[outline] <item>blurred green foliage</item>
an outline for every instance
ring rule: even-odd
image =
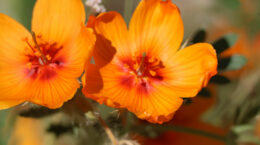
[[[1,133],[0,140],[0,144],[3,145],[7,144],[6,134],[4,129],[6,128],[4,127],[6,124],[6,120],[8,112],[7,110],[4,111],[0,111],[0,135]]]
[[[19,22],[23,25],[29,30],[30,30],[31,22],[32,12],[35,1],[35,0],[0,0],[0,12],[5,14],[13,18]]]
[[[241,5],[239,0],[219,0],[219,2],[223,4],[223,6],[227,7],[229,9],[234,10],[238,10],[239,9]]]

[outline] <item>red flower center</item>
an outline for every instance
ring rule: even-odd
[[[37,78],[37,76],[40,76],[40,79],[49,79],[56,75],[56,73],[55,69],[62,66],[63,62],[63,60],[61,57],[57,57],[58,52],[64,47],[60,46],[55,42],[52,43],[46,42],[42,39],[40,35],[35,36],[33,33],[33,44],[29,43],[28,38],[23,39],[27,44],[29,48],[30,50],[31,48],[31,53],[27,54],[26,55],[28,59],[27,62],[27,74],[32,78]]]
[[[164,68],[163,62],[160,60],[156,58],[150,56],[142,55],[143,56],[134,57],[133,59],[129,59],[122,61],[123,63],[123,71],[130,75],[122,76],[121,79],[121,85],[128,87],[126,88],[131,88],[136,87],[138,91],[147,93],[149,89],[151,86],[150,85],[151,81],[155,82],[156,81],[162,81],[163,79],[163,77],[159,70],[163,68]]]

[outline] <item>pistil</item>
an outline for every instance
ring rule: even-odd
[[[137,74],[138,76],[142,76],[143,75],[144,65],[145,61],[144,63],[146,55],[146,54],[145,51],[142,55],[142,57],[140,65],[138,69],[137,70]]]
[[[37,42],[35,33],[33,31],[32,33],[32,37],[36,48],[40,54],[41,55],[40,58],[42,62],[43,63],[39,63],[42,65],[46,64],[48,61],[48,60],[41,50]]]

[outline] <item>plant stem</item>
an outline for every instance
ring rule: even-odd
[[[185,127],[181,126],[167,126],[163,127],[166,129],[170,129],[180,132],[192,134],[202,136],[206,136],[204,137],[210,138],[221,141],[225,142],[226,141],[226,137],[225,136],[221,136],[213,133],[200,130],[192,128]]]
[[[149,126],[138,127],[134,127],[137,129],[141,131],[142,133],[142,130],[145,130],[145,127],[150,127],[156,131],[162,132],[169,131],[173,131],[185,133],[190,134],[199,135],[197,136],[202,136],[213,139],[223,142],[226,142],[226,137],[224,136],[218,135],[213,133],[200,130],[192,128],[182,126],[170,125],[147,125]]]
[[[98,115],[97,114],[98,119],[103,127],[104,127],[104,129],[106,133],[111,141],[113,145],[118,145],[118,142],[113,134],[111,130],[104,120]]]

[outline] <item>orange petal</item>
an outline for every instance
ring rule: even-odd
[[[147,94],[143,94],[138,91],[138,87],[135,86],[135,76],[130,75],[122,71],[120,62],[117,61],[117,58],[114,58],[111,63],[100,69],[99,75],[101,75],[103,80],[102,83],[97,84],[102,85],[102,89],[93,92],[94,89],[90,89],[86,87],[84,87],[83,91],[86,96],[95,100],[99,102],[99,103],[103,103],[111,107],[120,108],[126,108],[137,115],[141,119],[145,119],[153,123],[162,123],[168,121],[172,118],[175,111],[179,108],[182,103],[182,99],[177,96],[169,87],[162,84],[152,84],[152,90]],[[91,85],[97,85],[95,77],[91,76],[89,81]],[[127,87],[122,83],[126,82],[129,87]],[[129,81],[128,78],[129,78],[134,81]],[[96,72],[94,76],[98,76]]]
[[[129,53],[131,48],[131,44],[128,44],[128,33],[126,24],[124,21],[124,20],[120,14],[116,12],[106,12],[108,13],[103,13],[98,16],[95,23],[95,29],[97,32],[97,33],[101,35],[110,41],[111,41],[113,47],[115,47],[119,55],[124,55]]]
[[[177,6],[173,4],[170,0],[142,0],[136,9],[130,22],[130,26],[129,28],[130,34],[136,45],[135,47],[136,51],[151,53],[152,56],[157,56],[163,60],[164,60],[173,55],[179,48],[183,38],[183,25],[179,10]]]
[[[96,19],[96,17],[91,15],[90,17],[89,15],[88,21],[86,27],[93,28],[94,28]]]
[[[210,78],[216,74],[217,72],[217,60],[216,53],[214,49],[210,44],[204,43],[199,43],[190,46],[181,50],[174,55],[171,60],[164,65],[166,66],[162,71],[163,75],[165,76],[165,80],[176,94],[181,97],[192,97],[196,95],[200,90],[201,88],[206,86]]]
[[[133,104],[128,104],[128,109],[133,111],[139,118],[144,119],[152,123],[157,123],[161,124],[170,120],[171,120],[174,114],[179,108],[184,100],[175,94],[172,89],[165,85],[160,84],[155,84],[151,86],[154,87],[150,93],[146,95],[136,94],[137,97],[133,97],[136,99]],[[128,96],[129,98],[132,96]]]
[[[103,85],[103,81],[102,77],[100,73],[100,68],[104,67],[105,66],[112,61],[116,53],[116,49],[112,46],[111,42],[104,37],[104,36],[97,34],[96,37],[96,41],[91,58],[87,61],[85,68],[85,74],[83,78],[82,76],[83,87],[84,87],[82,91],[86,94],[92,93],[96,93],[100,91],[101,88],[102,90]],[[93,61],[95,62],[91,62],[91,59],[95,60]]]
[[[27,86],[34,90],[29,94],[32,102],[41,105],[45,106],[49,108],[57,108],[62,106],[64,102],[68,101],[72,98],[79,87],[79,81],[77,80],[83,72],[85,63],[91,53],[93,47],[95,42],[95,36],[92,29],[86,28],[82,24],[81,32],[75,40],[76,41],[71,41],[66,45],[64,47],[59,53],[57,57],[62,56],[60,57],[65,57],[65,61],[62,68],[58,68],[54,71],[56,73],[54,77],[50,79],[39,79],[31,80],[31,86]],[[46,71],[42,73],[48,73],[47,69]]]
[[[98,93],[103,87],[103,81],[101,75],[99,71],[99,68],[94,64],[88,64],[86,70],[86,71],[83,77],[82,78],[83,90],[82,90],[85,94],[94,93]]]
[[[60,56],[65,58],[66,59],[65,61],[64,68],[61,70],[65,73],[63,74],[67,74],[69,78],[72,77],[77,78],[78,76],[79,78],[82,73],[84,69],[84,66],[86,62],[89,58],[91,53],[92,53],[96,38],[92,29],[88,28],[84,28],[86,27],[83,25],[81,27],[81,31],[77,38],[76,37],[75,41],[71,41],[65,45],[63,49],[61,51],[57,56],[58,58],[60,54]]]
[[[25,47],[26,49],[27,45],[24,40],[27,37],[31,37],[30,33],[20,24],[13,19],[6,15],[0,13],[0,25],[1,29],[0,34],[0,38],[1,38],[0,42],[1,50],[0,48],[1,55],[0,59],[1,59],[0,63],[4,64],[9,65],[10,61],[14,63],[19,63],[20,61],[24,61],[25,59],[24,53],[26,52]]]
[[[85,21],[85,15],[84,6],[81,0],[37,0],[37,1],[34,8],[32,22],[32,31],[36,33],[37,35],[41,35],[44,40],[47,41],[55,41],[59,43],[59,44],[63,44],[69,39],[70,39],[80,32],[80,27]]]
[[[4,100],[0,100],[0,110],[5,109],[7,109],[22,103],[23,102],[25,101],[23,100],[13,100],[15,101],[11,100],[5,101]]]
[[[114,101],[113,97],[116,97],[121,99],[125,99],[124,95],[129,94],[129,91],[121,87],[120,80],[120,76],[124,76],[125,74],[124,72],[120,71],[120,67],[116,64],[116,60],[114,58],[109,64],[99,70],[97,70],[98,67],[93,66],[95,65],[88,65],[87,69],[89,69],[90,70],[85,72],[93,75],[93,76],[86,74],[86,85],[83,89],[83,93],[88,97],[93,99],[99,102],[100,103],[104,103],[110,106],[115,107],[120,107],[116,105],[126,106],[126,101],[122,101],[115,99]],[[98,90],[88,88],[88,84],[97,86],[102,87]],[[118,104],[115,103],[115,100],[117,100]],[[92,73],[95,72],[97,73]],[[101,82],[100,80],[101,77]]]
[[[26,85],[27,81],[23,74],[24,69],[26,66],[25,61],[26,63],[26,59],[25,55],[27,51],[26,48],[27,46],[23,38],[29,37],[30,33],[21,25],[14,20],[4,14],[0,14],[0,29],[1,27],[0,36],[0,77],[0,95],[1,93],[0,102],[0,109],[4,109],[16,105],[20,103],[27,98],[25,90],[26,90]]]
[[[57,76],[50,80],[32,80],[29,86],[27,87],[31,89],[31,90],[29,95],[30,101],[36,104],[44,106],[49,108],[54,109],[61,107],[63,103],[71,99],[74,95],[79,87],[80,86],[78,81],[74,78],[68,78],[66,73],[65,77],[62,73],[64,72],[60,72],[60,74],[57,74]]]

